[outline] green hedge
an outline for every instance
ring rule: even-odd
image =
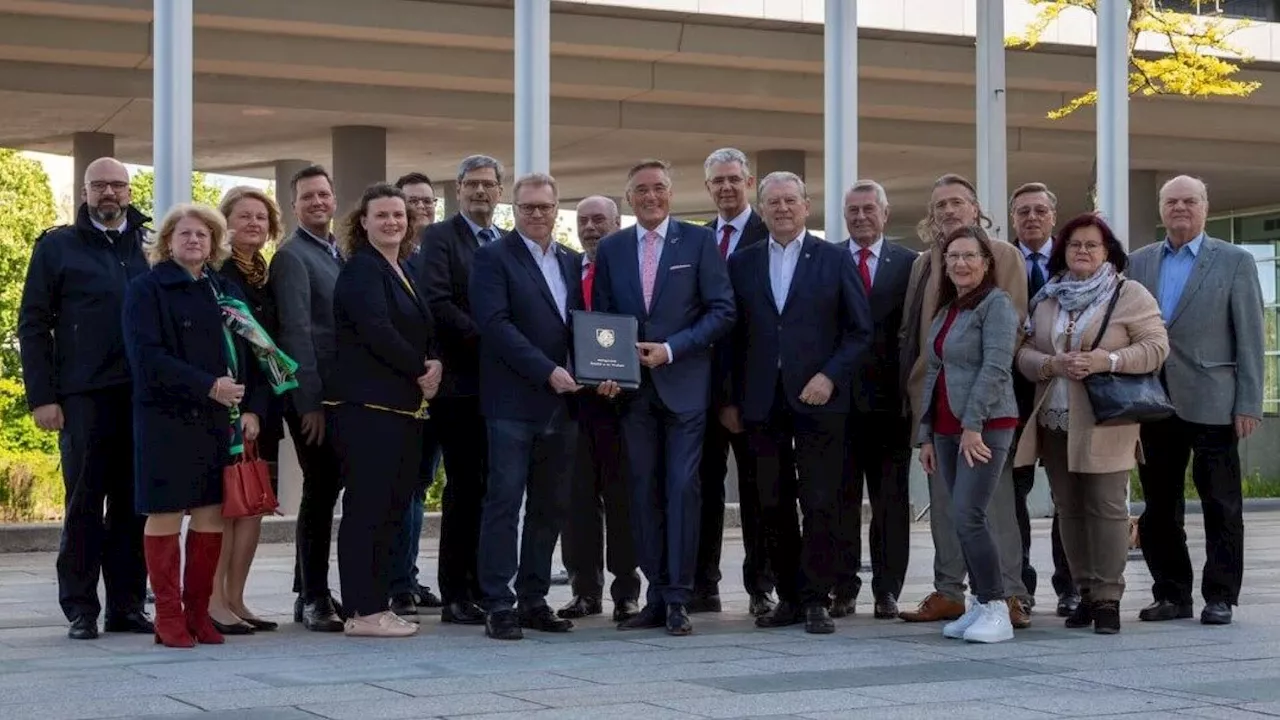
[[[60,520],[63,514],[64,500],[64,488],[59,465],[59,457],[55,454],[28,452],[0,452],[0,522],[31,522]]]

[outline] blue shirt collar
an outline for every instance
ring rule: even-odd
[[[1182,247],[1187,249],[1193,257],[1197,257],[1202,246],[1205,236],[1204,231],[1189,243]],[[1166,236],[1165,241],[1163,245],[1165,254],[1170,255],[1175,254],[1179,251],[1172,246],[1170,239]]]
[[[475,237],[479,240],[480,238],[480,232],[485,229],[489,229],[493,236],[490,240],[495,240],[501,236],[501,232],[496,227],[490,226],[487,228],[482,228],[463,213],[460,213],[461,216],[468,225]]]

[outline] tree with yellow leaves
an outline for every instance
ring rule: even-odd
[[[1247,25],[1246,21],[1228,19],[1215,15],[1201,16],[1163,7],[1161,0],[1132,0],[1128,28],[1128,45],[1130,64],[1129,92],[1131,96],[1174,95],[1196,98],[1215,96],[1246,97],[1259,87],[1261,83],[1234,79],[1242,64],[1252,60],[1230,42],[1231,35]],[[1075,7],[1097,13],[1097,0],[1028,0],[1029,4],[1040,7],[1037,15],[1022,34],[1008,37],[1005,45],[1030,49],[1040,42],[1045,31],[1065,10]],[[1083,107],[1097,103],[1097,91],[1093,90],[1048,113],[1050,119],[1060,119]],[[1169,50],[1165,53],[1136,52],[1138,41],[1144,32],[1164,38]]]

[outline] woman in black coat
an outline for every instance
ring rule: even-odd
[[[432,316],[404,261],[412,245],[403,192],[389,184],[377,184],[367,189],[357,209],[348,217],[341,242],[346,261],[334,288],[336,370],[326,403],[336,405],[334,427],[343,487],[343,520],[338,537],[338,561],[345,608],[351,613],[343,628],[348,636],[402,637],[414,634],[419,627],[388,611],[390,584],[396,561],[393,550],[418,478],[426,404],[438,391],[443,366],[435,359]]]
[[[232,284],[220,280],[212,269],[229,255],[225,221],[215,209],[199,205],[178,205],[164,217],[157,240],[147,248],[152,270],[131,282],[123,308],[125,343],[133,381],[136,510],[147,516],[144,541],[146,561],[156,599],[156,642],[173,647],[191,647],[198,642],[220,644],[224,638],[209,621],[208,606],[222,541],[222,475],[239,443],[257,436],[266,390],[249,344],[236,334],[224,331],[222,296],[244,300]],[[186,539],[186,568],[180,583],[181,552],[178,543],[184,514],[192,516]]]
[[[262,251],[265,246],[277,242],[284,233],[280,210],[274,200],[261,190],[250,186],[239,186],[229,190],[221,201],[219,209],[227,221],[231,251],[230,258],[219,269],[219,275],[242,292],[253,315],[271,338],[277,337],[278,319],[275,300],[269,283],[268,264]],[[246,634],[277,629],[277,623],[261,619],[247,608],[244,599],[244,591],[260,537],[262,516],[223,520],[223,547],[214,580],[214,589],[210,604],[210,615],[216,628],[224,634]],[[278,494],[278,462],[279,446],[283,436],[283,395],[267,393],[267,401],[256,443],[257,453],[269,466],[273,491]]]

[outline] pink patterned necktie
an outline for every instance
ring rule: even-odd
[[[654,231],[648,231],[644,236],[643,240],[644,244],[641,271],[642,289],[646,309],[651,306],[653,292],[655,284],[658,261],[658,253],[661,236]]]

